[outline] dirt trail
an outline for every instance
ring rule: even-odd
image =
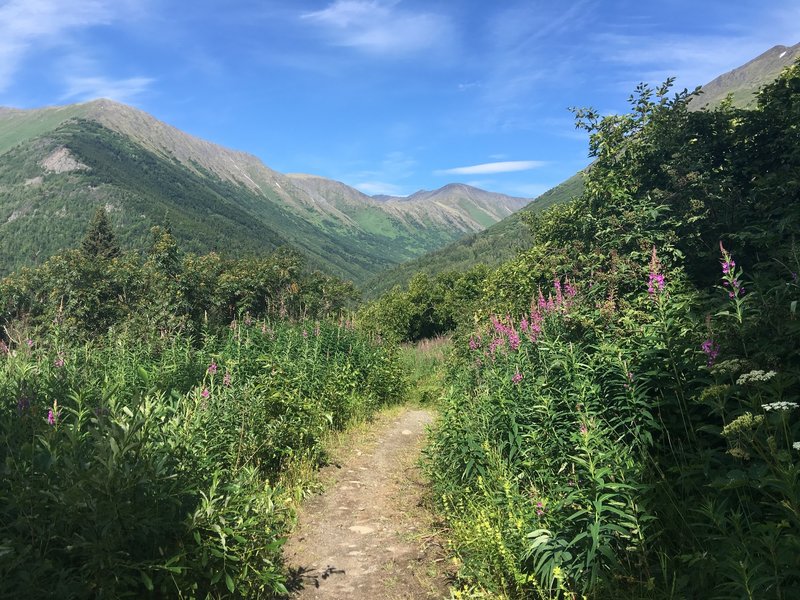
[[[356,600],[448,598],[444,556],[432,533],[432,517],[422,505],[425,490],[416,462],[424,440],[425,428],[434,418],[428,410],[406,409],[399,413],[381,416],[357,442],[337,454],[339,465],[327,468],[322,475],[325,492],[308,500],[302,507],[297,527],[284,548],[287,564],[296,575],[290,583],[295,590],[291,597],[298,600],[319,599]]]

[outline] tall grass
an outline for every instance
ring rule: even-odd
[[[248,325],[237,323],[221,334],[206,334],[200,345],[180,336],[147,341],[133,334],[74,345],[55,330],[49,335],[2,347],[0,360],[0,597],[110,598],[155,596],[192,598],[269,597],[285,593],[280,547],[291,518],[291,498],[297,494],[283,476],[298,462],[319,463],[324,435],[401,398],[404,390],[394,348],[374,341],[349,327],[328,323],[253,322]]]

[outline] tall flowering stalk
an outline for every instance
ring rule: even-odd
[[[741,279],[743,272],[741,268],[737,269],[736,264],[731,254],[724,247],[720,240],[722,280],[722,284],[727,294],[729,299],[735,310],[735,316],[740,325],[743,321],[743,309],[745,289],[742,284]]]
[[[656,247],[653,245],[649,270],[648,285],[648,294],[653,301],[658,301],[665,287],[665,278],[661,270],[660,262],[657,256]]]

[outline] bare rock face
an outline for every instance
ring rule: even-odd
[[[89,169],[89,167],[76,159],[67,148],[62,147],[57,149],[41,161],[40,165],[48,172],[57,173],[62,173]]]

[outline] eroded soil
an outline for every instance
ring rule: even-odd
[[[294,589],[292,597],[299,600],[316,599],[358,600],[389,599],[421,599],[449,597],[444,555],[434,533],[433,518],[424,506],[425,488],[416,462],[423,444],[426,426],[434,419],[431,412],[419,409],[404,409],[398,413],[383,415],[352,442],[335,453],[336,465],[325,469],[322,476],[325,492],[306,501],[301,509],[298,526],[285,546],[285,558],[294,575],[290,585]]]

